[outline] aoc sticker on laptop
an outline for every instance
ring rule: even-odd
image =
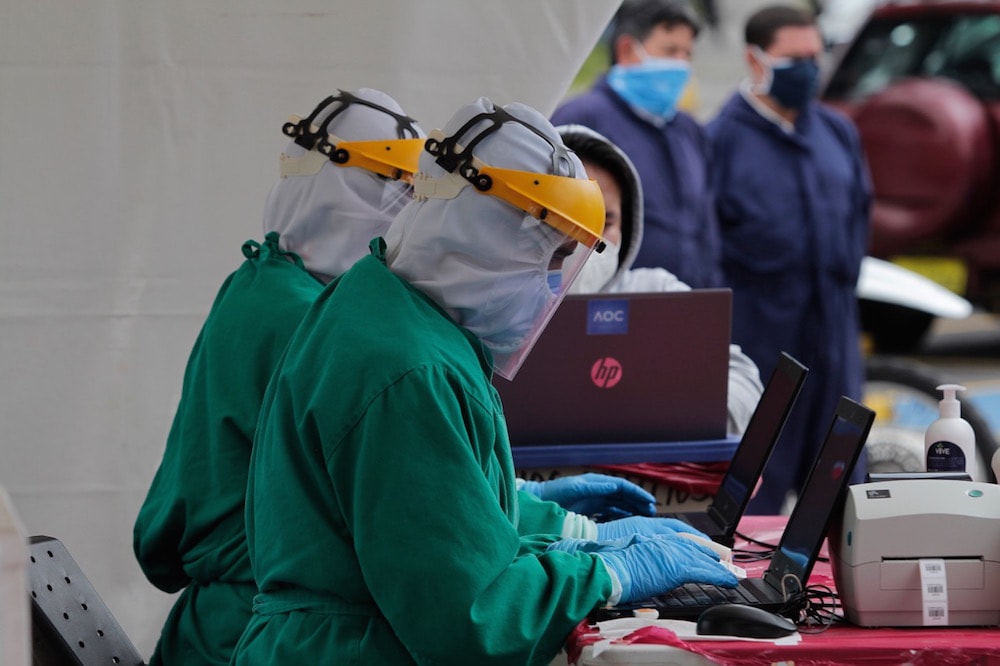
[[[622,299],[609,300],[601,299],[588,300],[587,335],[609,335],[624,334],[628,333],[629,301]]]

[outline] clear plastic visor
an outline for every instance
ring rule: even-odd
[[[592,245],[587,245],[555,228],[530,217],[525,217],[522,223],[523,227],[532,226],[531,230],[524,229],[518,237],[538,239],[536,248],[522,248],[526,257],[541,251],[548,259],[548,263],[520,266],[512,270],[498,272],[497,282],[486,303],[485,312],[492,313],[501,321],[507,322],[495,334],[483,336],[484,343],[492,352],[495,372],[509,381],[513,379],[594,249]]]

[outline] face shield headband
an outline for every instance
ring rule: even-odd
[[[412,182],[412,175],[416,170],[423,143],[416,128],[414,119],[340,89],[337,95],[328,96],[305,118],[293,114],[282,128],[282,132],[307,151],[302,157],[296,158],[283,157],[281,165],[282,175],[313,175],[318,173],[324,163],[328,160],[339,166],[361,168],[390,179]],[[345,141],[327,132],[329,123],[352,104],[359,104],[379,111],[395,119],[397,123],[397,140],[357,141]],[[320,113],[333,103],[340,103],[339,107],[333,110],[318,127],[313,124]]]
[[[567,157],[568,148],[554,144],[544,133],[496,106],[493,111],[478,113],[448,138],[439,130],[431,131],[424,148],[436,158],[436,163],[450,173],[450,178],[432,178],[419,173],[414,178],[414,197],[449,199],[455,198],[461,190],[470,185],[481,193],[491,195],[504,201],[558,230],[567,236],[598,252],[604,251],[604,243],[600,236],[604,225],[603,197],[596,180],[576,178],[575,167]],[[570,164],[570,177],[493,167],[475,157],[472,152],[480,142],[508,122],[517,123],[544,140],[552,149],[552,171],[557,172],[560,163]],[[481,121],[490,121],[490,125],[479,133],[466,145],[459,144],[459,140]]]

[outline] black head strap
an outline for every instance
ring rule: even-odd
[[[353,104],[359,104],[382,112],[397,120],[397,139],[419,138],[414,119],[346,91],[338,90],[338,94],[327,97],[306,117],[296,122],[286,122],[281,129],[283,133],[294,140],[296,144],[308,150],[316,149],[332,157],[333,147],[328,140],[327,127],[333,119]],[[315,120],[327,107],[338,101],[340,106],[327,116],[315,132],[311,131]]]
[[[516,123],[528,129],[548,143],[552,149],[552,173],[557,173],[559,162],[570,164],[573,176],[576,176],[573,164],[568,158],[569,151],[561,144],[557,145],[536,127],[515,117],[502,108],[494,105],[492,112],[482,112],[472,117],[450,136],[440,140],[432,138],[426,139],[425,150],[436,157],[436,163],[449,172],[456,172],[481,191],[488,191],[492,185],[492,179],[487,175],[480,173],[473,163],[473,153],[476,146],[486,137],[498,130],[506,122]],[[468,143],[460,144],[460,139],[481,121],[491,122],[489,126],[474,136]]]

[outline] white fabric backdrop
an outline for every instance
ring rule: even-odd
[[[172,598],[147,584],[132,556],[130,528],[157,465],[178,398],[186,357],[222,279],[241,262],[240,243],[260,236],[260,210],[277,172],[277,156],[285,142],[279,127],[290,113],[305,114],[334,88],[378,87],[391,93],[427,130],[443,124],[455,109],[484,93],[498,102],[523,101],[548,114],[556,105],[617,6],[619,0],[333,0],[173,0],[0,0],[0,362],[1,484],[7,488],[29,534],[49,534],[65,542],[142,652],[149,655]]]

